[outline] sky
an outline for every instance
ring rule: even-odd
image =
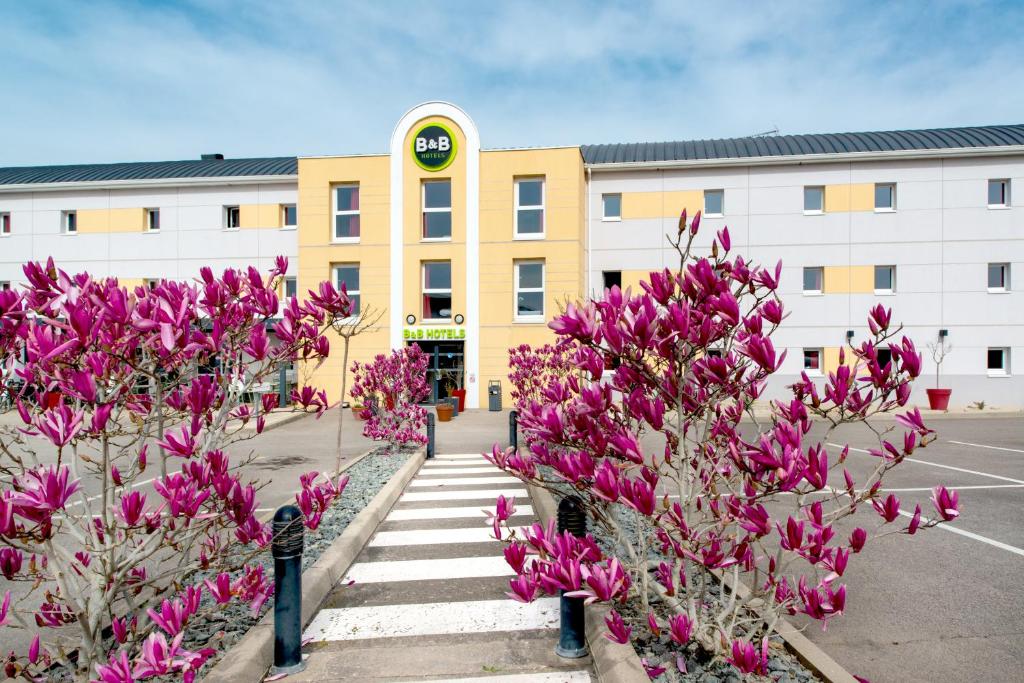
[[[777,129],[782,134],[1024,123],[1024,1],[831,2],[658,2],[452,2],[249,0],[242,2],[53,2],[0,2],[0,166],[181,159],[217,151],[229,157],[385,153],[393,127],[405,111],[423,101],[446,100],[461,106],[476,121],[484,148],[652,141],[743,136]]]

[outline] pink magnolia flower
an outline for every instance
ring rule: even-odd
[[[958,495],[958,491],[950,491],[944,486],[939,485],[934,488],[931,499],[936,510],[941,518],[945,521],[951,521],[959,516]]]
[[[80,487],[79,480],[69,481],[71,471],[66,465],[53,465],[32,470],[18,480],[19,491],[12,496],[11,501],[15,512],[22,517],[37,522],[48,522],[52,514],[64,508],[68,500]]]
[[[126,652],[122,650],[116,653],[112,653],[107,664],[97,664],[95,668],[99,679],[100,683],[134,683],[135,679],[131,665]]]
[[[34,425],[39,432],[59,448],[63,447],[76,437],[83,427],[84,411],[80,410],[74,411],[66,404],[62,403],[56,407],[46,411],[40,416],[34,420]]]
[[[8,619],[11,598],[11,594],[10,590],[6,590],[4,594],[4,598],[0,606],[0,627],[6,624]]]
[[[883,503],[876,499],[872,499],[872,504],[878,513],[888,523],[894,521],[899,515],[899,510],[900,500],[893,494],[889,494]]]
[[[767,638],[763,638],[760,654],[753,643],[747,641],[733,640],[731,648],[731,656],[726,659],[744,674],[767,674],[768,654],[768,643]]]
[[[670,635],[673,641],[680,645],[685,645],[690,641],[693,631],[693,624],[688,616],[684,614],[677,614],[669,617]]]
[[[605,637],[615,643],[624,644],[628,643],[632,632],[632,628],[626,626],[620,614],[613,609],[608,614],[605,618],[605,623],[608,628],[608,632]]]

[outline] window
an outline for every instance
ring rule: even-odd
[[[617,221],[621,220],[621,204],[622,198],[621,194],[616,193],[614,194],[602,194],[602,203],[603,209],[602,220],[609,221]]]
[[[515,238],[542,238],[545,232],[544,215],[544,200],[545,184],[543,178],[530,178],[515,180]]]
[[[987,366],[988,374],[997,376],[1008,375],[1010,370],[1009,363],[1009,356],[1010,352],[1008,348],[989,348],[987,351]]]
[[[422,284],[423,301],[422,316],[423,321],[448,321],[452,316],[452,293],[451,264],[449,260],[441,262],[425,262],[422,266],[423,279]]]
[[[352,308],[351,315],[355,316],[359,314],[361,310],[360,281],[360,273],[358,264],[341,264],[334,267],[335,275],[335,284],[339,291],[344,287],[348,295],[352,301]],[[288,286],[286,279],[286,292]]]
[[[896,207],[896,185],[893,183],[877,183],[874,187],[875,202],[874,200],[875,211],[883,212],[888,211],[895,211]]]
[[[723,358],[723,350],[720,348],[707,348],[707,356],[710,358]]]
[[[62,216],[61,229],[64,234],[77,234],[77,215],[75,211],[63,211]]]
[[[240,208],[237,206],[224,206],[224,228],[230,230],[235,230],[240,228]]]
[[[880,368],[884,369],[887,364],[891,363],[892,359],[892,352],[890,347],[877,347],[876,349],[878,364]]]
[[[11,214],[8,212],[0,212],[0,236],[5,236],[10,235],[12,230],[11,223]]]
[[[281,208],[282,213],[281,218],[281,223],[283,228],[295,228],[297,225],[297,208],[295,204],[284,204]]]
[[[422,191],[423,239],[434,240],[444,240],[451,239],[452,227],[451,180],[424,182]]]
[[[803,292],[806,294],[821,294],[823,290],[823,267],[805,267],[803,270]]]
[[[540,261],[525,261],[515,263],[515,294],[516,302],[515,317],[516,321],[539,322],[544,322],[544,263]]]
[[[160,279],[154,278],[144,278],[144,284],[146,288],[151,290],[156,288],[160,283]]]
[[[605,271],[602,273],[603,279],[603,287],[606,289],[610,289],[614,286],[622,287],[621,271]]]
[[[706,216],[720,216],[724,215],[724,190],[719,189],[717,190],[704,190],[704,209],[703,214]]]
[[[358,242],[360,237],[360,194],[359,185],[351,184],[334,187],[334,229],[333,242]]]
[[[988,208],[1006,208],[1010,206],[1010,183],[1009,179],[996,179],[988,181]]]
[[[293,276],[286,276],[284,280],[284,299],[291,299],[297,297],[297,278]],[[357,278],[358,280],[358,273]]]
[[[0,291],[6,291],[11,289],[11,282],[7,281],[0,281]]]
[[[988,282],[987,286],[989,292],[1006,292],[1010,290],[1010,263],[990,263],[988,266]]]
[[[895,290],[896,266],[875,266],[874,271],[874,288],[875,294],[892,294]]]
[[[819,348],[803,348],[803,370],[810,374],[821,374],[822,370],[822,359],[823,351]]]
[[[158,232],[160,229],[160,213],[159,209],[146,209],[146,230],[149,232]]]
[[[820,186],[808,186],[804,188],[804,214],[820,214],[824,212],[824,187]]]

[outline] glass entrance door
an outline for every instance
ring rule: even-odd
[[[458,341],[417,341],[410,342],[418,345],[429,357],[427,369],[427,383],[430,390],[427,402],[434,405],[440,398],[444,398],[450,395],[451,390],[464,388],[464,342]]]

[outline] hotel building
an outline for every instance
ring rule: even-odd
[[[362,310],[380,312],[379,323],[354,341],[353,359],[362,359],[415,342],[431,354],[430,381],[436,395],[453,385],[467,388],[467,407],[486,407],[488,382],[501,380],[507,404],[507,349],[520,343],[541,344],[554,338],[545,325],[565,301],[587,296],[613,284],[634,287],[650,270],[679,265],[667,241],[681,210],[705,212],[700,247],[707,250],[715,231],[728,224],[735,249],[754,261],[784,264],[781,293],[790,315],[774,340],[789,353],[768,394],[777,395],[803,371],[821,376],[837,366],[840,346],[865,339],[867,310],[878,301],[889,307],[925,355],[925,373],[915,389],[914,400],[925,404],[924,390],[936,381],[928,343],[952,346],[942,366],[941,385],[953,389],[952,404],[1024,407],[1024,199],[1024,125],[869,133],[826,134],[520,149],[485,149],[470,115],[449,103],[433,102],[417,106],[398,120],[385,154],[236,160],[208,154],[196,161],[0,168],[0,288],[20,283],[22,262],[54,257],[61,269],[118,277],[126,284],[196,277],[200,267],[256,266],[266,272],[277,255],[288,255],[292,265],[283,295],[302,293],[326,279],[345,283]],[[339,392],[339,357],[316,371],[300,370],[300,379]]]

